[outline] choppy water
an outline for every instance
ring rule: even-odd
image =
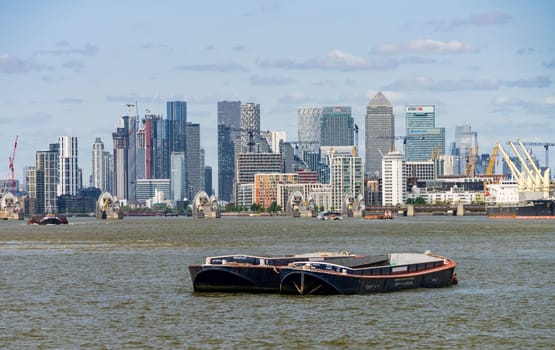
[[[555,343],[555,223],[536,221],[492,221],[485,218],[417,217],[382,221],[344,220],[340,222],[324,222],[308,219],[274,218],[224,218],[217,220],[196,220],[188,218],[129,218],[116,222],[97,221],[93,219],[72,219],[69,225],[43,227],[26,225],[21,222],[0,222],[0,348],[16,349],[31,348],[126,348],[245,349],[424,348],[495,349],[552,348]],[[413,290],[384,294],[344,296],[298,296],[231,294],[194,294],[186,265],[202,262],[207,255],[238,253],[266,255],[319,251],[347,250],[359,253],[387,253],[393,251],[423,251],[427,250],[456,259],[459,284],[450,288]]]

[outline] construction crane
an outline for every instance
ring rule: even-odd
[[[496,144],[493,149],[490,157],[485,175],[489,175],[488,176],[492,175],[494,170],[496,159],[497,154],[498,152],[498,148],[497,144]]]
[[[542,146],[545,150],[545,167],[548,168],[549,168],[549,147],[551,146],[555,146],[555,143],[545,142],[532,142],[522,141],[521,143],[526,146]]]
[[[12,153],[9,157],[9,168],[11,177],[12,187],[11,185],[12,193],[13,194],[15,194],[15,183],[14,166],[14,162],[16,150],[17,148],[18,137],[16,134],[16,136]]]
[[[478,144],[477,146],[476,144],[475,149],[471,148],[469,148],[468,153],[466,159],[465,176],[469,177],[473,177],[475,173],[475,168],[478,152]]]

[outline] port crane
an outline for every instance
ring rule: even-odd
[[[549,147],[554,146],[555,146],[555,143],[545,142],[534,142],[522,141],[521,143],[526,146],[542,146],[545,150],[545,167],[548,168],[549,168]]]

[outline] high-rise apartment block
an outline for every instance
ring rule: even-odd
[[[240,125],[241,141],[241,152],[244,153],[250,152],[248,153],[256,152],[257,146],[260,141],[260,105],[253,103],[246,103],[241,105],[240,109],[241,113]]]
[[[322,108],[300,108],[298,111],[298,119],[297,123],[299,147],[298,150],[298,154],[301,159],[305,160],[305,153],[309,152],[314,154],[319,152],[321,132],[322,114]]]
[[[330,183],[332,190],[332,207],[337,210],[346,210],[347,197],[357,198],[364,193],[364,170],[363,159],[359,157],[333,156],[330,159]]]
[[[202,188],[203,184],[202,182],[203,174],[201,174],[201,159],[200,136],[200,124],[188,122],[186,127],[187,135],[186,167],[187,171],[188,189],[188,197],[191,201],[195,196]]]
[[[382,205],[386,206],[402,204],[405,203],[407,196],[407,190],[406,173],[405,158],[403,154],[396,150],[385,155],[382,161]]]
[[[393,106],[385,96],[379,91],[368,104],[365,120],[365,166],[367,175],[374,177],[380,177],[382,164],[382,159],[384,155],[393,150],[394,144],[394,131],[395,133],[394,123]]]
[[[57,190],[57,196],[66,195],[77,196],[81,184],[78,167],[78,142],[77,137],[66,136],[62,136],[58,138],[59,149],[58,162],[58,174],[59,178]]]
[[[111,188],[113,173],[112,166],[112,156],[110,152],[104,151],[104,144],[100,138],[96,138],[93,144],[92,157],[92,186],[98,188],[102,191],[106,191],[111,192],[112,188]]]

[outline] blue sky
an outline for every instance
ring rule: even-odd
[[[21,178],[24,166],[34,164],[35,151],[45,149],[61,135],[79,136],[80,167],[84,170],[86,184],[90,175],[92,142],[100,136],[108,150],[112,149],[111,133],[117,125],[119,116],[128,113],[124,104],[137,102],[141,115],[146,108],[165,115],[165,101],[178,99],[188,101],[188,120],[201,124],[202,145],[207,151],[206,164],[212,166],[217,180],[216,102],[224,99],[260,103],[262,130],[286,130],[288,140],[297,140],[297,108],[327,105],[351,105],[357,123],[363,131],[365,109],[370,98],[380,89],[394,105],[397,135],[405,135],[403,107],[407,104],[436,104],[436,126],[446,128],[448,142],[452,141],[455,125],[470,124],[478,134],[480,151],[489,153],[496,140],[555,141],[555,39],[555,3],[546,1],[171,1],[0,1],[0,160],[0,179],[8,176],[8,160],[15,136],[20,135],[15,164],[17,178]],[[543,163],[543,148],[535,148],[535,152]],[[365,144],[363,132],[358,143]]]

